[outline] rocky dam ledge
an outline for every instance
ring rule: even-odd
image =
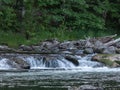
[[[120,38],[114,39],[116,36],[117,35],[114,35],[110,36],[94,38],[89,38],[82,40],[71,41],[67,41],[61,42],[56,39],[46,40],[34,45],[28,45],[30,46],[24,45],[20,45],[17,49],[8,47],[10,46],[4,45],[0,45],[0,56],[1,58],[5,57],[9,57],[11,65],[12,65],[11,61],[13,61],[18,64],[14,65],[15,67],[25,69],[29,69],[30,67],[27,62],[26,62],[20,58],[16,57],[18,53],[20,55],[24,54],[24,56],[29,55],[36,54],[36,55],[38,54],[44,57],[44,60],[48,61],[51,60],[55,60],[57,58],[63,57],[77,66],[78,64],[77,56],[76,58],[75,55],[78,55],[83,56],[87,54],[95,54],[92,58],[93,61],[96,61],[104,64],[109,67],[120,67]],[[9,55],[14,54],[11,56]]]

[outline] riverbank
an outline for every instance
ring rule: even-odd
[[[117,34],[114,35],[102,37],[93,38],[89,38],[77,40],[70,40],[62,41],[62,42],[57,39],[49,39],[42,41],[38,42],[40,43],[28,45],[23,44],[19,45],[20,46],[16,48],[12,48],[8,46],[9,45],[3,43],[3,45],[0,45],[0,52],[3,53],[7,52],[8,53],[10,52],[15,53],[20,53],[37,54],[56,54],[63,53],[76,54],[74,55],[79,54],[92,54],[96,53],[103,54],[120,54],[120,38],[116,38]]]
[[[48,39],[52,39],[56,38],[60,41],[62,42],[66,40],[66,41],[70,40],[74,40],[85,39],[86,37],[90,37],[92,38],[96,37],[100,37],[112,35],[118,33],[114,31],[116,30],[112,30],[112,33],[111,30],[76,30],[72,31],[66,30],[59,30],[53,31],[45,30],[41,30],[33,33],[30,33],[29,38],[30,39],[27,39],[25,34],[23,33],[17,32],[7,31],[3,32],[5,31],[0,31],[0,45],[8,45],[9,47],[13,47],[15,48],[21,45],[21,44],[28,45],[36,44],[42,41],[44,41]]]
[[[33,45],[21,45],[17,48],[10,48],[9,46],[5,45],[1,45],[0,48],[1,61],[3,64],[4,60],[8,65],[9,67],[9,64],[13,67],[20,69],[30,69],[31,65],[35,63],[40,65],[41,65],[42,63],[43,67],[46,62],[46,67],[51,67],[55,68],[61,66],[59,63],[63,63],[64,67],[67,65],[71,64],[72,62],[72,66],[79,66],[80,62],[79,61],[80,59],[86,57],[86,55],[94,55],[87,58],[85,60],[89,59],[91,61],[91,60],[102,63],[108,67],[110,67],[115,68],[120,66],[120,40],[119,38],[115,39],[116,35],[112,35],[112,36],[101,37],[95,38],[89,38],[73,41],[67,41],[61,42],[56,39],[52,39],[43,41]],[[96,67],[97,66],[102,66],[98,64],[94,66]],[[25,61],[27,58],[28,60],[29,61]],[[87,63],[91,63],[92,62],[87,62]],[[28,58],[30,57],[30,61]],[[98,56],[96,56],[97,53]],[[64,60],[64,61],[61,60],[65,59]],[[38,62],[35,61],[38,60]],[[32,59],[32,64],[31,62]],[[68,64],[65,63],[70,63]],[[5,61],[4,59],[5,57]],[[94,63],[93,61],[92,63]],[[36,56],[37,55],[39,56]]]

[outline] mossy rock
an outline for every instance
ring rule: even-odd
[[[92,57],[92,59],[93,61],[97,61],[102,63],[109,67],[120,67],[120,55],[118,54],[98,54]]]

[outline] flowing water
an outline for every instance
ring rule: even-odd
[[[27,70],[20,70],[13,68],[7,63],[8,59],[6,58],[1,58],[0,61],[0,90],[80,90],[79,88],[82,86],[86,85],[90,85],[101,88],[101,89],[98,90],[120,90],[120,68],[109,68],[100,63],[92,61],[91,60],[91,56],[93,55],[88,55],[84,57],[79,56],[75,56],[77,57],[79,62],[79,66],[76,66],[72,63],[63,58],[58,58],[57,60],[53,60],[46,62],[44,61],[42,57],[30,56],[22,56],[18,55],[18,57],[22,58],[31,65],[31,69]],[[91,90],[93,89],[88,89]]]

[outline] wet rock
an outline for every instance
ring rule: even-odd
[[[32,47],[24,45],[22,45],[18,48],[24,51],[32,51],[33,50]]]
[[[92,48],[85,48],[84,53],[85,54],[93,54],[94,52]]]
[[[30,65],[24,60],[22,58],[14,57],[9,60],[11,61],[15,64],[12,65],[16,65],[14,66],[18,68],[19,66],[19,69],[30,69]]]
[[[93,62],[94,61],[97,61],[102,63],[106,65],[106,66],[113,67],[120,67],[120,62],[119,64],[120,60],[120,55],[118,54],[98,54],[92,57]]]
[[[78,58],[76,56],[70,55],[66,55],[65,58],[66,59],[74,64],[74,65],[78,66],[79,65]]]
[[[100,88],[90,85],[83,85],[79,87],[79,90],[102,90],[104,89]]]
[[[84,53],[82,52],[85,50],[77,50],[73,53],[76,55],[80,55]]]

